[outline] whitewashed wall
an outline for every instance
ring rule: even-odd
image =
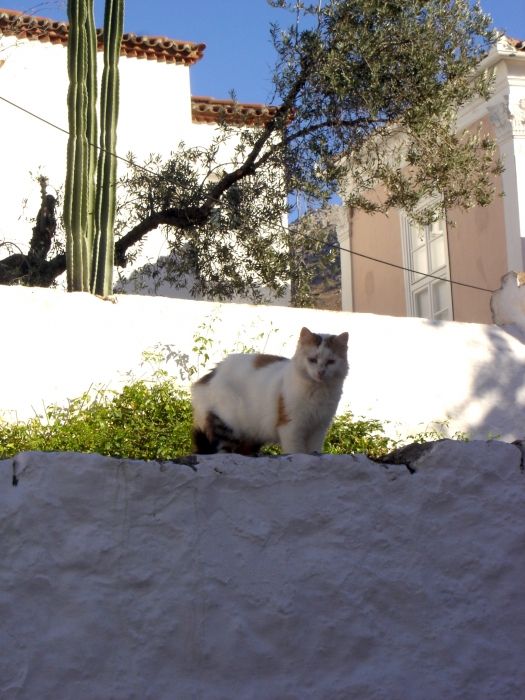
[[[0,573],[0,696],[6,700],[128,698],[215,700],[245,699],[425,700],[516,700],[525,684],[522,650],[525,640],[522,449],[500,441],[440,442],[415,457],[409,466],[371,463],[364,455],[299,455],[258,459],[216,454],[183,463],[155,463],[67,453],[24,453],[0,462],[0,538],[3,564]],[[481,435],[498,432],[508,439],[523,436],[525,401],[524,345],[500,327],[273,307],[256,307],[121,295],[115,304],[84,294],[0,286],[0,408],[26,416],[49,400],[66,401],[95,383],[118,387],[132,376],[147,377],[160,367],[180,376],[181,365],[198,365],[197,335],[214,338],[209,363],[245,343],[265,351],[292,353],[298,330],[304,323],[319,331],[350,331],[350,370],[343,401],[359,414],[386,418],[402,435],[449,415],[452,425]],[[154,352],[163,354],[159,364],[144,358]]]
[[[117,152],[123,156],[132,150],[140,160],[157,151],[166,155],[182,140],[188,141],[195,128],[191,120],[189,67],[123,57],[120,62],[120,115]],[[11,135],[3,141],[3,166],[0,170],[0,191],[10,193],[3,200],[0,236],[28,243],[31,228],[21,216],[23,203],[27,199],[27,216],[35,217],[40,202],[38,185],[31,176],[40,172],[48,176],[51,187],[62,187],[65,175],[67,134],[0,100],[0,120],[4,134]],[[0,69],[0,84],[2,96],[65,130],[68,126],[66,97],[68,86],[66,57],[68,49],[61,45],[5,37],[0,39],[1,57],[4,62]],[[102,70],[102,53],[97,55],[100,75]],[[161,94],[163,108],[158,108]]]
[[[351,700],[522,700],[525,685],[524,496],[520,449],[502,442],[439,442],[413,464],[415,475],[402,466],[373,464],[362,455],[297,455],[272,459],[222,455],[204,456],[194,465],[110,459],[96,455],[26,453],[0,463],[0,537],[2,556],[0,571],[0,697],[5,700]]]
[[[0,412],[9,419],[29,417],[51,403],[62,403],[95,386],[120,387],[134,378],[146,378],[163,368],[187,385],[187,368],[209,369],[229,351],[248,349],[291,355],[303,324],[318,332],[339,333],[348,330],[350,370],[339,410],[350,409],[356,415],[384,420],[389,433],[403,437],[432,427],[433,423],[446,421],[451,435],[459,430],[482,439],[499,436],[503,439],[525,438],[525,345],[499,326],[432,322],[422,319],[237,304],[225,304],[125,295],[117,296],[115,304],[87,294],[21,287],[0,287],[0,302],[2,325],[0,348]],[[195,341],[198,336],[211,339],[207,342]],[[200,345],[201,353],[191,350]]]

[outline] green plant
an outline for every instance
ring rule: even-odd
[[[54,405],[47,408],[44,416],[38,416],[25,423],[0,424],[0,458],[7,458],[21,451],[34,450],[87,452],[126,458],[166,460],[191,453],[191,404],[187,394],[170,381],[151,384],[141,381],[137,381],[123,388],[121,392],[99,391],[94,400],[86,394],[63,407]]]
[[[334,454],[343,454],[364,453],[371,457],[378,457],[388,453],[396,444],[385,434],[383,425],[380,421],[372,419],[363,419],[355,420],[350,412],[336,416],[327,434],[323,451]]]
[[[92,281],[92,288],[96,294],[107,296],[112,293],[112,286],[114,259],[114,226],[116,207],[117,167],[116,154],[116,135],[119,105],[119,78],[118,65],[123,29],[124,0],[106,0],[104,22],[104,67],[102,75],[100,109],[101,119],[100,142],[100,151],[97,164],[97,179],[95,221],[95,239],[93,255],[94,265]]]
[[[211,330],[211,325],[206,325],[206,321],[204,321],[198,328],[193,338],[192,352],[195,353],[197,359],[195,364],[188,367],[188,379],[192,379],[196,375],[203,371],[210,359],[210,354],[213,343],[212,334],[208,335],[204,334],[206,329]]]
[[[447,438],[459,441],[468,441],[469,437],[465,432],[457,431],[451,435],[449,428],[449,421],[440,421],[426,427],[426,429],[413,434],[408,435],[404,441],[403,439],[403,444],[412,443],[419,443],[435,441]],[[395,446],[399,446],[397,442]]]
[[[212,357],[211,353],[215,345],[216,327],[221,321],[219,312],[215,311],[205,317],[194,333],[192,351],[196,356],[196,362],[190,365],[186,362],[183,367],[179,364],[182,379],[193,380],[208,370],[208,366]],[[246,327],[239,330],[234,342],[228,349],[224,348],[221,357],[217,358],[217,361],[232,353],[264,352],[271,335],[279,332],[271,320],[264,322],[265,329],[249,336]],[[259,327],[263,322],[256,323]]]
[[[68,72],[69,76],[68,107],[69,131],[63,217],[66,234],[66,250],[68,291],[90,291],[103,296],[111,295],[114,251],[113,230],[115,214],[116,180],[116,129],[118,114],[118,61],[122,36],[124,0],[106,0],[104,30],[104,64],[100,108],[101,119],[100,142],[100,154],[97,159],[96,138],[97,132],[96,109],[97,78],[96,73],[97,43],[93,12],[93,0],[68,0],[69,37],[68,42]]]
[[[158,346],[153,348],[144,350],[142,353],[142,361],[141,365],[145,365],[149,367],[151,373],[151,377],[156,380],[168,379],[169,375],[168,371],[162,367],[165,357],[161,349]]]

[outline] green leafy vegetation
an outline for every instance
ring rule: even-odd
[[[0,459],[9,458],[22,451],[72,451],[143,460],[168,460],[190,454],[192,450],[191,428],[192,412],[189,395],[170,378],[157,382],[135,381],[118,392],[100,390],[94,398],[86,394],[69,402],[67,406],[49,406],[43,416],[36,416],[27,422],[0,423]],[[421,442],[443,438],[445,434],[435,429],[412,436],[401,442],[388,437],[381,422],[373,419],[356,419],[348,412],[335,418],[327,436],[324,448],[325,452],[336,454],[364,453],[371,457],[379,457],[407,442]],[[270,446],[264,449],[264,454],[280,454],[278,446]],[[465,435],[455,435],[459,439],[466,439]]]
[[[383,426],[379,420],[367,419],[355,420],[350,412],[335,417],[326,437],[324,448],[325,452],[337,454],[364,453],[371,457],[378,457],[387,453],[397,445],[385,434]]]
[[[7,424],[0,425],[0,458],[5,458],[26,450],[59,451],[74,451],[139,459],[171,459],[191,452],[191,406],[188,395],[169,380],[154,384],[138,381],[126,386],[120,393],[100,391],[94,400],[85,395],[72,401],[66,407],[52,406],[47,409],[45,416],[38,416],[25,423]]]

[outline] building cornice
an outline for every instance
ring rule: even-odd
[[[501,95],[500,99],[487,107],[490,120],[495,130],[497,139],[500,142],[506,138],[515,137],[525,138],[525,97],[505,95]]]
[[[478,98],[460,108],[457,120],[457,127],[460,131],[483,119],[488,117],[495,130],[498,142],[513,136],[525,136],[525,106],[523,98],[525,94],[525,41],[510,38],[502,36],[484,59],[480,63],[476,71],[478,74],[485,71],[494,71],[494,79],[493,92],[488,101]]]
[[[502,35],[497,41],[485,57],[480,61],[475,72],[479,73],[488,70],[492,68],[503,59],[508,59],[525,60],[525,41],[512,38]]]

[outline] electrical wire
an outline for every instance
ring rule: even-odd
[[[455,285],[464,287],[483,292],[492,293],[496,291],[476,285],[454,280],[429,273],[425,273],[388,261],[378,258],[346,248],[338,244],[333,244],[329,242],[320,240],[310,234],[302,233],[303,237],[337,250],[340,252],[345,252],[351,255],[363,258],[391,267],[411,273],[446,282]],[[28,109],[23,107],[0,95],[0,100],[38,120],[52,127],[69,136],[69,131],[44,118]],[[110,153],[119,160],[127,164],[140,169],[152,175],[158,176],[158,174],[115,153]],[[96,144],[95,145],[98,150],[105,150]]]
[[[44,118],[28,109],[23,107],[0,95],[0,100],[38,120],[69,136],[70,132],[66,129]],[[129,166],[131,165],[139,169],[152,175],[157,175],[154,171],[150,170],[143,166],[139,165],[116,153],[111,152],[97,144],[88,144],[93,145],[100,151],[108,153]]]
[[[346,248],[337,244],[333,244],[327,241],[322,241],[309,234],[301,234],[303,238],[307,238],[321,244],[326,245],[331,248],[348,253],[355,256],[365,258],[372,261],[380,263],[384,265],[426,277],[477,290],[489,293],[493,293],[497,290],[490,289],[440,276],[429,273],[424,273],[414,269],[407,267]]]

